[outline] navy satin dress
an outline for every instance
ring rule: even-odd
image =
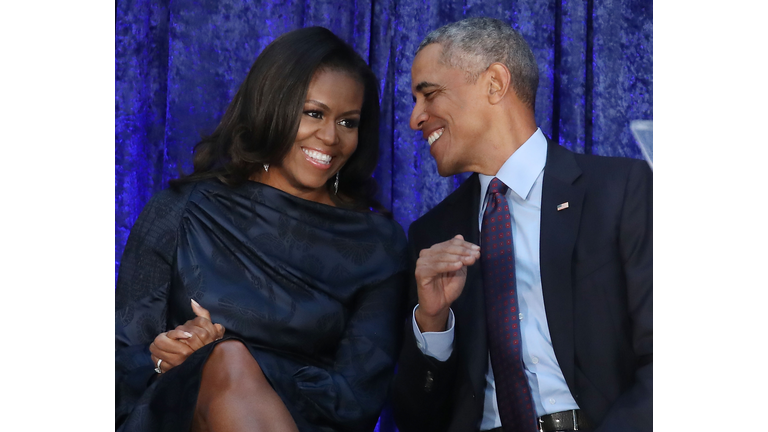
[[[116,292],[116,429],[127,431],[189,431],[203,367],[214,343],[197,351],[181,365],[161,375],[155,374],[148,347],[155,337],[195,317],[189,302],[192,297],[211,313],[212,320],[226,327],[225,339],[239,338],[249,349],[302,431],[372,431],[387,393],[399,347],[400,314],[404,291],[406,238],[401,227],[391,219],[375,213],[353,211],[310,202],[253,181],[233,189],[213,180],[187,185],[179,191],[166,190],[153,197],[135,223],[123,254]]]

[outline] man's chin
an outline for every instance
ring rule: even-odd
[[[461,173],[462,171],[457,167],[445,164],[437,163],[437,168],[438,174],[442,177],[447,177]]]
[[[465,172],[467,171],[463,165],[457,161],[450,158],[447,153],[447,148],[441,147],[435,147],[439,144],[443,146],[447,143],[437,140],[430,149],[430,154],[435,161],[437,168],[438,174],[443,177],[447,177]]]

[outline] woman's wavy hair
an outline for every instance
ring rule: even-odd
[[[338,195],[333,193],[334,175],[326,184],[334,203],[339,206],[361,210],[371,209],[392,216],[374,197],[377,191],[376,183],[372,176],[377,164],[379,152],[379,104],[378,81],[368,65],[352,48],[329,30],[321,27],[309,27],[283,34],[267,46],[257,58],[213,133],[203,138],[194,148],[193,172],[170,182],[172,187],[200,180],[215,178],[230,186],[238,186],[263,169],[263,164],[277,164],[287,155],[295,141],[309,85],[316,71],[330,70],[348,73],[364,85],[364,95],[358,130],[358,144],[356,150],[341,169]]]

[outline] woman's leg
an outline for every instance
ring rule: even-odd
[[[211,353],[203,369],[201,385],[191,431],[230,432],[248,431],[299,432],[297,427],[285,405],[268,382],[258,364],[246,347],[240,341],[225,341],[218,344]]]

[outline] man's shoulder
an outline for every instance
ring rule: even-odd
[[[412,225],[428,225],[437,220],[444,218],[446,213],[455,213],[455,206],[468,206],[472,205],[473,197],[475,194],[479,195],[479,183],[478,174],[474,173],[456,189],[423,215],[414,221]]]
[[[607,202],[621,202],[627,195],[628,191],[633,190],[639,186],[652,188],[653,176],[651,168],[646,161],[632,158],[582,154],[574,153],[565,149],[572,157],[573,165],[561,163],[552,167],[545,168],[545,178],[549,170],[549,175],[572,184],[585,190],[592,198],[590,202],[603,205]],[[564,166],[569,167],[570,176],[565,176],[557,172],[557,168]],[[549,182],[550,187],[555,184]]]
[[[629,157],[609,156],[573,153],[580,166],[585,168],[612,169],[625,169],[633,166],[637,164],[648,164],[643,160]]]
[[[606,156],[590,154],[585,154],[573,152],[563,147],[557,146],[563,151],[571,155],[584,176],[588,178],[592,181],[596,180],[599,182],[605,181],[609,182],[625,180],[630,174],[653,175],[648,163],[643,160],[626,157]]]

